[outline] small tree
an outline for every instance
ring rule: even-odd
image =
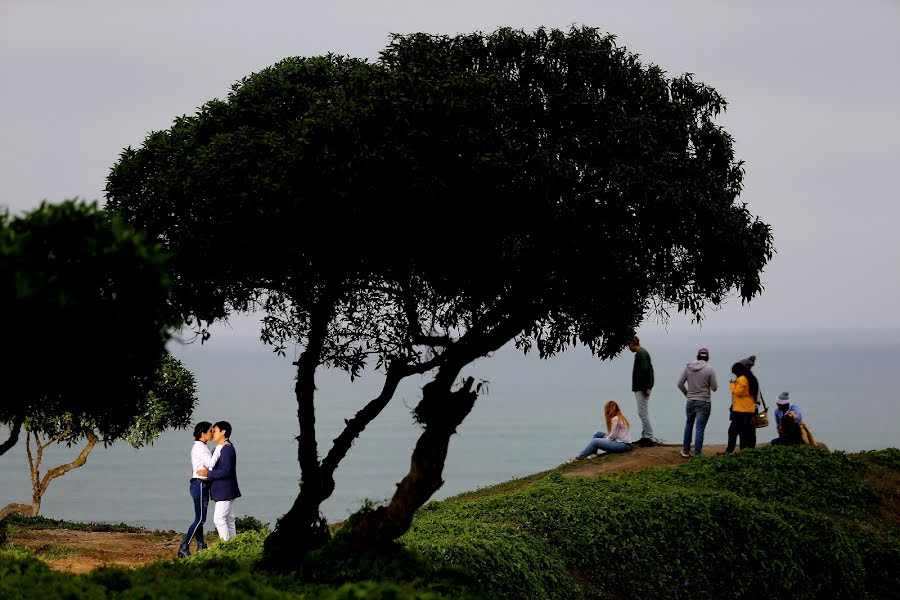
[[[39,432],[52,420],[69,420],[76,425],[87,424],[110,440],[128,436],[130,423],[146,408],[147,392],[153,388],[170,333],[180,322],[167,305],[170,282],[160,245],[146,242],[145,237],[119,218],[97,208],[96,204],[68,201],[56,205],[44,204],[19,218],[0,213],[0,304],[5,342],[0,346],[0,361],[6,374],[0,399],[0,422],[10,427],[10,436],[0,447],[1,455],[17,444],[24,423],[31,422]]]
[[[477,400],[472,380],[458,382],[463,367],[512,341],[545,357],[581,342],[602,358],[615,356],[649,311],[680,310],[700,319],[707,304],[718,305],[735,289],[744,302],[761,292],[760,274],[773,252],[770,230],[737,201],[743,178],[742,164],[734,158],[731,137],[712,121],[726,104],[720,94],[686,76],[669,79],[657,67],[646,65],[592,28],[527,32],[508,30],[450,38],[420,34],[395,37],[376,65],[332,56],[287,60],[237,83],[227,101],[208,102],[196,116],[179,118],[170,130],[151,134],[139,150],[126,149],[108,180],[109,205],[152,233],[173,253],[177,302],[183,313],[207,322],[253,306],[265,309],[262,338],[280,351],[287,340],[304,346],[296,365],[301,493],[266,543],[266,557],[272,564],[287,564],[328,538],[318,505],[333,491],[333,472],[355,438],[389,401],[400,380],[411,373],[434,372],[412,414],[424,428],[406,474],[389,504],[356,520],[352,535],[363,545],[402,536],[416,511],[439,487],[449,439]],[[324,459],[319,460],[315,430],[315,372],[319,366],[339,366],[355,377],[371,356],[385,372],[384,390],[349,421]]]
[[[76,415],[32,414],[25,422],[27,459],[32,482],[32,505],[13,503],[0,510],[0,520],[13,512],[21,512],[35,517],[39,514],[43,497],[51,481],[86,463],[89,454],[101,440],[107,445],[123,439],[137,449],[154,442],[163,431],[172,428],[186,428],[196,405],[195,383],[193,375],[174,357],[166,355],[162,361],[150,389],[146,390],[143,402],[124,433],[119,427],[112,432],[103,431],[96,422],[79,419]],[[70,447],[77,444],[82,440],[86,441],[85,445],[73,461],[48,470],[41,477],[41,467],[44,450],[55,444],[65,444]],[[35,449],[32,453],[31,441],[33,437]]]

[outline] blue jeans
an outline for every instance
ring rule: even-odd
[[[192,480],[189,484],[189,491],[193,501],[195,516],[193,521],[188,529],[183,545],[188,547],[195,534],[197,539],[198,544],[204,544],[203,529],[203,525],[206,519],[208,505],[210,497],[209,490],[209,482],[197,480]]]
[[[630,444],[605,438],[606,432],[596,432],[591,440],[588,444],[577,456],[581,458],[594,454],[599,450],[604,450],[605,452],[618,453],[625,452],[631,450]]]
[[[711,412],[711,402],[704,400],[688,400],[685,408],[686,420],[683,441],[683,452],[686,454],[690,452],[692,434],[696,424],[696,432],[694,438],[695,455],[698,456],[702,455],[705,428]]]

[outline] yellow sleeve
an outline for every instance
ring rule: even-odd
[[[749,395],[749,384],[747,378],[744,376],[742,376],[730,384],[732,394],[736,396],[745,396]]]

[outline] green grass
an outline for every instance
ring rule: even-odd
[[[564,467],[425,505],[401,543],[378,554],[354,553],[339,533],[332,544],[312,556],[301,571],[290,578],[256,571],[267,530],[247,531],[185,561],[164,563],[136,570],[106,569],[81,577],[49,572],[33,555],[14,550],[0,551],[0,598],[88,597],[139,598],[160,596],[183,598],[210,595],[209,581],[217,581],[231,595],[268,598],[694,598],[900,598],[900,452],[894,449],[852,455],[809,448],[769,447],[719,458],[699,458],[670,469],[651,469],[595,478],[567,478]]]

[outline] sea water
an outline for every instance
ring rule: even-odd
[[[900,332],[725,332],[656,330],[642,333],[642,342],[652,357],[656,381],[649,405],[655,436],[666,443],[681,443],[684,420],[684,400],[674,383],[700,346],[707,346],[720,383],[706,431],[706,444],[725,443],[728,424],[730,366],[750,353],[758,356],[754,369],[769,405],[781,391],[789,391],[817,438],[836,450],[855,451],[899,446],[900,418],[897,413],[895,371],[900,365]],[[608,399],[619,401],[638,438],[641,428],[630,383],[633,355],[627,350],[611,361],[601,361],[580,347],[547,360],[506,347],[463,371],[488,385],[451,441],[438,499],[554,467],[577,453],[596,430],[603,429],[602,406]],[[293,355],[279,357],[253,338],[217,336],[205,344],[176,345],[171,349],[197,377],[199,401],[194,420],[228,420],[232,425],[242,497],[236,502],[237,515],[251,515],[271,523],[291,507],[299,484]],[[194,515],[188,489],[191,431],[168,431],[152,446],[136,450],[121,442],[107,448],[96,446],[85,465],[53,481],[43,499],[42,515],[80,521],[124,522],[156,529],[186,529]],[[383,503],[408,470],[411,452],[421,431],[409,416],[427,379],[417,378],[405,381],[387,408],[361,435],[337,470],[335,493],[322,507],[329,521],[344,519],[367,499]],[[381,379],[377,372],[351,383],[344,373],[326,370],[317,374],[317,436],[320,456],[324,456],[347,420],[380,390]],[[19,445],[0,459],[0,502],[29,502],[31,494],[23,432]],[[59,446],[45,452],[43,471],[73,459],[79,449]],[[776,437],[773,418],[768,428],[757,430],[759,442]]]

